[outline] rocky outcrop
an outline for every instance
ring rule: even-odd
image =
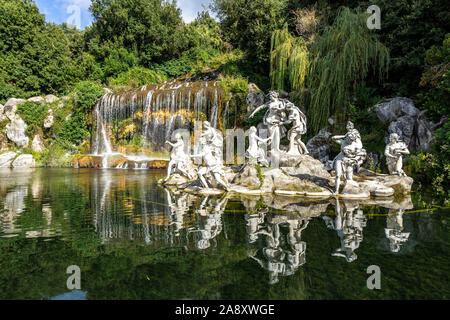
[[[0,132],[0,152],[4,152],[9,150],[8,140],[4,133],[3,135],[3,133]]]
[[[14,152],[5,152],[7,153],[0,154],[0,168],[7,168],[11,167],[12,160],[13,161],[16,157],[18,155]]]
[[[15,115],[11,118],[11,122],[6,126],[6,131],[8,139],[15,143],[18,146],[24,148],[24,147],[28,147],[29,142],[29,138],[26,135],[25,131],[27,127],[26,123],[23,120],[20,116],[16,115]]]
[[[26,99],[30,102],[38,103],[43,104],[46,102],[44,98],[40,96],[35,96],[37,97],[32,97],[28,99]]]
[[[103,158],[104,157],[100,156],[78,155],[80,156],[75,156],[72,161],[72,166],[75,168],[102,168],[103,166]]]
[[[387,124],[389,133],[397,133],[404,142],[408,145],[409,149],[414,150],[418,149],[425,151],[429,150],[431,146],[433,138],[433,133],[446,119],[442,119],[440,123],[435,124],[427,120],[425,116],[425,111],[421,111],[414,106],[414,103],[411,99],[402,97],[396,97],[385,102],[375,105],[375,111],[378,117],[383,123]]]
[[[241,169],[236,175],[232,182],[233,185],[231,190],[239,193],[247,194],[270,193],[275,193],[283,195],[300,195],[331,194],[327,189],[318,184],[308,175],[291,175],[284,170],[288,168],[264,169],[248,164]]]
[[[319,160],[322,163],[327,163],[330,159],[330,143],[331,145],[330,139],[332,134],[325,129],[321,129],[317,135],[312,138],[307,142],[306,146],[312,157]]]
[[[5,113],[4,112],[4,105],[0,104],[0,122],[5,120],[8,119]]]
[[[39,135],[35,135],[33,139],[31,147],[34,152],[38,152],[38,153],[42,152],[45,148],[43,139]]]
[[[57,97],[54,95],[49,94],[51,95],[46,95],[44,98],[46,103],[52,104],[53,103],[59,100],[58,97]]]
[[[15,168],[32,168],[36,166],[35,161],[31,154],[23,154],[19,156],[12,162],[12,167]]]
[[[287,172],[292,175],[308,175],[325,178],[331,178],[329,172],[324,169],[324,166],[319,160],[315,159],[309,155],[300,155],[296,156],[282,155],[280,158],[279,167],[280,167]]]
[[[259,89],[254,83],[249,83],[248,88],[248,93],[246,98],[246,102],[248,106],[248,112],[252,112],[254,109],[263,104],[264,104],[265,98],[264,92]]]
[[[4,106],[3,111],[7,118],[11,120],[13,118],[14,118],[17,108],[18,105],[26,102],[26,100],[22,99],[21,99],[12,98],[8,100]]]
[[[47,117],[44,121],[44,125],[43,123],[44,128],[48,129],[52,127],[54,122],[53,110],[51,108],[48,112],[48,116]]]

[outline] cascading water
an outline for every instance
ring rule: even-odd
[[[104,168],[107,164],[106,157],[119,153],[113,145],[119,144],[126,140],[130,141],[140,134],[142,151],[141,159],[150,159],[144,155],[149,152],[166,152],[166,141],[171,139],[173,131],[181,128],[186,129],[193,129],[194,120],[207,120],[216,128],[219,124],[219,115],[221,110],[222,96],[222,90],[217,80],[208,79],[197,81],[188,78],[180,79],[155,85],[147,85],[135,91],[130,91],[120,94],[109,92],[104,95],[97,104],[94,111],[94,115],[97,121],[92,141],[91,152],[95,155],[104,156]],[[145,164],[141,164],[140,168],[146,168]],[[121,168],[127,165],[121,164]]]

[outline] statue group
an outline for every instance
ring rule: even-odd
[[[307,131],[307,120],[305,114],[289,100],[280,98],[277,92],[271,91],[268,95],[269,101],[258,107],[248,116],[252,118],[262,110],[267,109],[263,119],[263,123],[259,125],[261,137],[258,133],[258,129],[252,125],[248,131],[248,147],[245,153],[246,162],[241,169],[248,165],[258,165],[262,167],[270,167],[271,163],[277,163],[282,159],[311,158],[302,137]],[[213,127],[206,120],[203,124],[203,130],[199,141],[200,151],[193,155],[186,154],[185,144],[179,133],[174,135],[175,142],[166,141],[172,147],[171,158],[169,163],[167,177],[161,183],[167,183],[175,172],[189,180],[195,180],[196,175],[202,189],[213,189],[219,187],[230,191],[231,181],[227,176],[227,168],[223,161],[223,137],[221,132]],[[334,194],[340,194],[345,193],[347,189],[358,188],[358,184],[354,179],[354,173],[360,173],[363,164],[367,158],[367,153],[363,146],[360,133],[355,127],[353,123],[349,121],[346,126],[347,132],[343,135],[332,136],[332,141],[340,145],[340,152],[334,159],[330,170],[334,175]],[[389,174],[404,177],[407,176],[402,169],[403,157],[410,154],[406,145],[397,134],[393,133],[389,138],[389,142],[386,146],[385,153]],[[292,126],[287,133],[289,146],[281,146],[281,140],[286,134],[286,125]],[[196,168],[193,164],[192,159],[196,160],[200,165]]]

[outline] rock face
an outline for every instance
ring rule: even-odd
[[[0,133],[0,152],[4,152],[9,150],[8,141],[7,137],[2,133]]]
[[[31,168],[35,167],[35,161],[31,154],[23,154],[18,157],[12,162],[12,166],[15,168]]]
[[[264,104],[265,97],[264,92],[261,91],[255,84],[251,83],[248,86],[248,93],[246,98],[246,102],[248,105],[248,112],[252,112],[254,109],[263,104]]]
[[[0,154],[0,168],[8,168],[10,167],[12,162],[15,158],[18,155],[14,152],[5,152],[7,153]]]
[[[11,123],[6,126],[6,130],[8,139],[14,142],[17,146],[22,147],[27,147],[29,143],[29,139],[26,135],[25,131],[27,127],[27,126],[23,120],[20,116],[16,115],[15,116],[11,118]]]
[[[325,129],[322,129],[317,135],[312,138],[307,142],[306,146],[312,157],[319,160],[322,163],[327,163],[330,159],[330,138],[332,134]]]
[[[17,106],[26,102],[26,100],[22,99],[21,99],[12,98],[8,100],[4,106],[4,113],[11,121],[13,117],[14,118],[16,110],[17,110]]]
[[[408,146],[408,148],[413,150],[417,149],[425,151],[429,150],[432,143],[433,135],[434,130],[441,125],[444,120],[437,124],[435,124],[427,120],[425,116],[425,111],[421,111],[415,107],[413,102],[410,98],[398,97],[376,105],[375,106],[375,110],[378,118],[384,123],[389,125],[389,134],[393,133],[397,133],[400,137]]]
[[[276,193],[288,195],[303,195],[307,193],[325,193],[329,191],[315,182],[310,176],[300,174],[295,176],[288,173],[283,168],[269,169],[258,169],[253,165],[247,164],[241,171],[237,173],[232,183],[233,185],[237,185],[236,188],[232,188],[232,190],[242,193],[250,193],[258,190],[262,193]],[[244,189],[238,188],[243,187]]]
[[[7,119],[7,117],[4,112],[4,105],[0,104],[0,121],[3,121]]]
[[[48,129],[52,127],[54,122],[53,110],[50,109],[48,112],[48,116],[47,117],[44,121],[44,128]]]
[[[39,135],[35,135],[33,139],[31,147],[34,152],[41,152],[45,149],[44,142],[40,136]]]
[[[308,175],[320,177],[329,179],[331,177],[329,173],[324,169],[324,165],[318,160],[308,155],[291,156],[287,155],[281,156],[279,166],[290,174],[301,175]]]
[[[29,100],[27,101],[38,103],[43,104],[45,103],[45,99],[44,98],[40,96],[35,96],[37,97],[32,97],[26,100]]]
[[[49,94],[51,95],[46,95],[44,98],[46,103],[52,103],[58,101],[58,98],[54,95]]]

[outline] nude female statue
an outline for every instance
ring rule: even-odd
[[[266,139],[263,139],[258,136],[256,127],[252,126],[249,130],[249,147],[246,152],[246,156],[250,162],[254,162],[259,163],[267,168],[269,166],[269,162],[263,149],[259,143],[267,143],[272,140],[273,136]]]
[[[271,91],[269,94],[270,101],[265,104],[260,106],[253,111],[249,118],[252,118],[258,112],[263,109],[268,108],[268,110],[265,115],[263,122],[268,128],[269,136],[273,136],[272,145],[272,150],[279,154],[280,150],[281,130],[284,129],[283,124],[283,120],[285,116],[283,111],[285,110],[284,103],[280,100],[277,92]]]
[[[189,165],[190,160],[189,156],[185,153],[184,148],[185,145],[180,133],[176,133],[175,136],[175,143],[171,143],[169,140],[165,142],[172,147],[171,157],[170,161],[168,165],[167,177],[162,182],[167,182],[170,177],[175,170],[177,170],[190,179],[192,179],[192,177],[189,173],[187,169],[188,163]]]

